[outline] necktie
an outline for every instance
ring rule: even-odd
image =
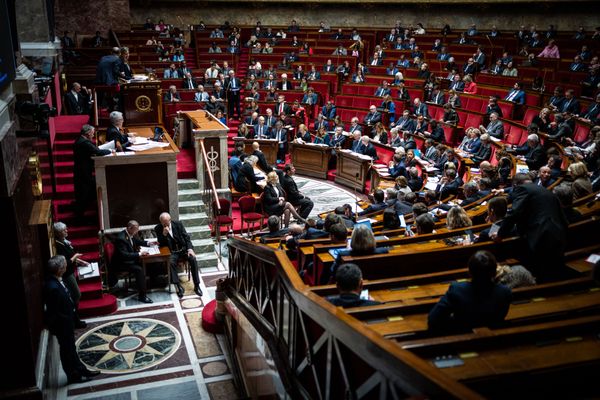
[[[279,113],[282,114],[284,113],[284,104],[282,103],[281,102],[280,107]]]
[[[571,100],[568,100],[563,107],[563,111],[562,109],[563,112],[567,111],[571,102]]]
[[[231,84],[232,88],[236,89],[235,88],[236,86],[235,83],[235,78],[232,78],[232,86]]]

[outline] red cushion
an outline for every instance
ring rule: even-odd
[[[255,212],[248,212],[250,213],[246,213],[242,214],[243,219],[247,221],[255,221],[260,219],[264,217],[260,214]]]
[[[218,224],[223,225],[233,224],[233,220],[231,217],[223,215],[218,215],[215,219]]]

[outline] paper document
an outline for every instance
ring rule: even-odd
[[[78,268],[78,274],[81,278],[87,275],[91,275],[98,271],[98,265],[95,261],[94,263],[89,263],[88,265],[80,266]]]
[[[149,143],[149,142],[148,138],[144,137],[139,137],[137,136],[130,139],[130,141],[135,145],[141,145]]]
[[[155,148],[159,148],[168,147],[170,143],[162,142],[157,142],[149,141],[147,144],[137,145],[130,146],[129,149],[135,151],[143,151]]]
[[[160,252],[159,248],[155,246],[151,247],[140,246],[140,252],[146,252],[150,255],[153,255],[160,254]]]
[[[107,150],[111,150],[115,149],[115,141],[113,140],[99,146],[100,149]]]
[[[600,254],[592,254],[585,260],[590,263],[595,264],[599,261],[600,261]]]

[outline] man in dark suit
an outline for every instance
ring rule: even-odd
[[[376,189],[373,195],[373,203],[369,205],[366,209],[358,213],[358,215],[363,215],[371,213],[382,210],[388,207],[387,203],[385,201],[385,192],[380,189]]]
[[[332,120],[336,117],[337,111],[336,107],[333,101],[334,100],[329,99],[326,104],[322,107],[321,112],[326,119],[328,120]]]
[[[182,223],[179,221],[173,221],[169,213],[163,212],[159,218],[160,223],[155,226],[154,230],[160,246],[168,246],[171,252],[171,255],[169,260],[170,266],[171,283],[175,284],[178,297],[183,298],[184,290],[180,283],[177,268],[178,262],[181,258],[187,260],[190,268],[194,286],[194,293],[201,297],[203,293],[199,285],[198,267],[196,257],[190,237]]]
[[[501,238],[510,236],[506,234],[516,225],[523,247],[523,258],[519,258],[539,281],[555,280],[561,277],[561,271],[564,267],[563,259],[566,242],[567,228],[568,224],[558,199],[552,192],[538,185],[532,183],[530,177],[526,174],[517,174],[513,180],[512,201],[511,211],[504,220],[497,235]]]
[[[332,62],[329,58],[323,68],[323,70],[324,72],[331,73],[335,72],[337,68],[333,63],[332,65]]]
[[[291,107],[285,102],[285,96],[279,94],[278,99],[278,103],[275,110],[275,115],[281,116],[282,115],[290,115],[292,111]]]
[[[178,102],[182,99],[180,99],[180,95],[177,91],[177,89],[175,85],[171,85],[170,87],[169,85],[169,89],[165,94],[163,100],[166,103],[174,102]]]
[[[147,246],[147,242],[138,238],[139,224],[136,220],[132,220],[127,223],[127,227],[117,235],[114,241],[115,252],[111,261],[109,280],[109,285],[116,282],[116,272],[124,270],[128,270],[135,275],[138,292],[138,301],[145,303],[152,303],[153,301],[147,297],[146,286],[146,277],[143,269],[141,265],[141,257],[148,254],[139,250],[140,246]]]
[[[92,371],[88,370],[78,357],[76,349],[74,333],[75,313],[75,307],[68,290],[64,285],[62,281],[62,277],[66,270],[67,264],[65,257],[60,254],[49,259],[47,266],[49,277],[44,286],[45,318],[45,322],[48,327],[50,332],[55,335],[59,343],[61,363],[69,384],[76,383],[86,382],[92,377],[100,374],[100,371]]]
[[[438,193],[438,199],[444,199],[452,195],[457,195],[460,186],[460,182],[457,178],[456,170],[450,168],[445,171],[444,176],[440,181],[436,188],[436,193]]]
[[[278,120],[275,125],[271,132],[271,138],[278,140],[278,144],[277,161],[284,161],[288,148],[288,131],[283,126],[283,122],[280,120]],[[260,159],[259,164],[260,166]]]
[[[287,78],[287,74],[285,73],[284,72],[281,76],[281,81],[277,83],[277,89],[286,91],[294,89],[292,84]]]
[[[240,98],[241,82],[239,78],[235,77],[235,72],[232,70],[229,71],[229,76],[225,83],[228,105],[228,114],[229,118],[232,118],[234,114],[234,108],[239,119],[241,117],[240,104]]]
[[[273,170],[271,166],[269,166],[267,162],[263,152],[260,150],[260,146],[258,142],[254,142],[253,141],[252,146],[253,151],[251,155],[258,157],[257,166],[266,174],[272,171]]]
[[[580,114],[580,104],[578,100],[574,96],[574,89],[570,89],[565,92],[565,97],[563,102],[559,110],[564,113],[576,114]]]
[[[423,187],[423,180],[424,179],[419,176],[419,170],[415,167],[410,167],[408,170],[408,185],[414,193],[420,191]]]
[[[363,122],[364,124],[373,126],[374,125],[378,122],[380,122],[382,118],[382,114],[381,113],[377,111],[377,107],[375,105],[371,105],[369,108],[369,113],[364,116]]]
[[[415,98],[413,102],[414,106],[414,113],[417,117],[422,115],[425,119],[429,119],[430,118],[427,105],[425,103],[421,102],[419,98]]]
[[[299,214],[302,218],[306,219],[310,213],[314,206],[314,204],[312,200],[300,192],[293,177],[296,171],[293,164],[287,164],[284,168],[285,175],[283,177],[281,184],[287,195],[287,199],[293,206],[297,208]]]
[[[102,57],[99,62],[97,66],[96,73],[96,83],[102,85],[115,85],[118,83],[118,79],[120,71],[120,65],[121,61],[120,56],[120,50],[118,47],[114,47],[111,54]]]
[[[183,80],[182,88],[184,89],[188,89],[193,90],[196,88],[197,84],[195,80],[189,72],[185,74],[185,78]]]
[[[524,91],[522,89],[522,84],[519,82],[515,82],[514,86],[513,84],[513,89],[506,95],[505,100],[520,104],[522,105],[525,104],[526,95]]]
[[[506,286],[493,282],[496,274],[497,261],[494,255],[487,251],[478,251],[468,260],[468,265],[471,281],[459,282],[453,282],[446,293],[429,313],[428,320],[429,329],[436,331],[463,331],[482,326],[496,326],[502,323],[510,307],[512,295],[511,290]]]
[[[265,119],[262,115],[258,119],[258,123],[255,125],[253,125],[254,137],[260,139],[266,139],[271,138],[271,129],[265,123]]]
[[[89,114],[89,93],[87,87],[82,87],[79,83],[75,82],[72,86],[72,89],[65,96],[65,101],[69,115],[84,115]]]
[[[78,219],[81,219],[87,206],[96,199],[96,183],[94,175],[94,162],[91,157],[111,154],[110,150],[104,150],[100,149],[93,143],[95,131],[94,127],[86,124],[82,127],[80,136],[75,141],[73,150],[74,162],[73,173],[74,171],[75,213]]]
[[[552,173],[551,168],[546,165],[545,165],[540,168],[538,172],[538,176],[533,180],[533,184],[547,188],[553,184],[556,180],[552,177]]]
[[[360,298],[363,283],[361,270],[357,265],[348,263],[340,265],[336,272],[336,283],[339,293],[337,296],[331,296],[327,297],[327,300],[334,305],[345,308],[367,306],[380,304],[379,302],[372,300]]]
[[[339,126],[335,128],[334,134],[331,140],[330,146],[333,147],[342,147],[346,139],[346,137],[343,133],[343,127]]]
[[[546,153],[541,144],[539,138],[537,134],[530,134],[527,139],[526,143],[520,146],[515,149],[517,155],[521,155],[524,159],[530,170],[539,170],[540,167],[546,164],[547,158]]]
[[[375,148],[370,142],[370,138],[365,135],[360,138],[361,143],[356,150],[357,153],[369,156],[376,160],[378,159],[377,153]]]
[[[467,205],[477,202],[482,196],[479,189],[477,182],[473,181],[468,181],[463,187],[463,193],[465,198],[460,205],[464,208]]]

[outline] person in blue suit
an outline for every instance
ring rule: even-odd
[[[505,98],[505,100],[520,104],[525,104],[525,99],[526,95],[524,91],[522,89],[522,85],[520,82],[516,82],[513,87],[513,89],[509,92]]]

